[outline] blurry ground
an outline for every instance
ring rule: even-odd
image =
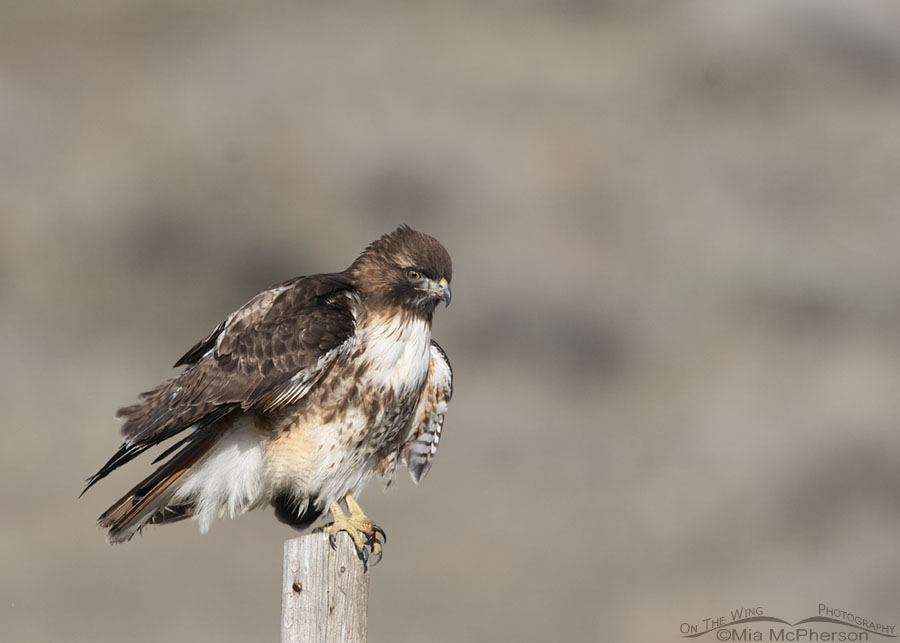
[[[454,256],[454,304],[436,315],[435,334],[451,356],[458,383],[436,466],[420,489],[403,479],[386,495],[373,485],[362,504],[390,533],[384,562],[373,570],[370,641],[676,641],[679,626],[750,604],[791,622],[814,614],[820,601],[900,626],[900,394],[900,8],[889,0],[672,3],[662,1],[249,3],[165,2],[7,3],[0,26],[0,387],[4,446],[0,453],[0,624],[8,641],[261,641],[278,639],[281,542],[291,534],[266,511],[218,524],[203,538],[191,522],[149,531],[127,546],[110,548],[94,526],[94,518],[146,469],[128,467],[77,501],[82,483],[119,444],[113,411],[168,374],[174,359],[262,287],[300,273],[342,269],[372,239],[403,221],[439,237]]]

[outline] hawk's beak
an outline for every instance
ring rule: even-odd
[[[451,299],[452,294],[450,289],[449,284],[446,278],[441,278],[438,283],[438,287],[435,293],[438,298],[445,303],[445,307],[449,306]]]

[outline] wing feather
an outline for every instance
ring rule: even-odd
[[[438,449],[444,417],[451,399],[453,374],[447,355],[437,342],[432,340],[430,351],[431,355],[428,376],[417,406],[411,419],[409,436],[401,450],[401,462],[407,465],[412,481],[418,485],[428,472]]]
[[[221,323],[205,338],[196,344],[175,363],[174,367],[195,364],[208,354],[218,343],[224,335],[224,330],[246,320],[254,318],[262,318],[275,302],[276,298],[288,288],[296,280],[292,280],[275,286],[256,295],[242,307],[230,315]]]
[[[354,310],[359,304],[359,295],[343,272],[302,277],[278,285],[259,294],[217,326],[215,330],[189,350],[176,364],[188,366],[186,370],[143,395],[137,404],[120,409],[116,415],[124,420],[122,431],[125,442],[116,454],[89,482],[89,486],[149,448],[189,428],[210,427],[234,411],[254,409],[266,412],[298,401],[311,390],[335,362],[350,349],[356,330]]]
[[[259,294],[220,325],[219,329],[186,353],[180,362],[190,364],[186,371],[145,395],[142,403],[120,410],[119,414],[125,421],[122,430],[127,442],[134,444],[167,437],[194,424],[223,405],[237,405],[244,410],[258,408],[268,410],[299,400],[346,350],[344,346],[355,335],[356,325],[352,308],[354,291],[342,273],[299,278]]]

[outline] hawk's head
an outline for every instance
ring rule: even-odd
[[[439,300],[449,305],[451,297],[450,283],[452,276],[452,266],[450,257],[443,245],[431,236],[402,225],[394,231],[383,236],[368,246],[352,265],[349,270],[357,288],[363,293],[370,305],[379,306],[398,307],[430,318]]]

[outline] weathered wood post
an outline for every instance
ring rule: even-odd
[[[282,596],[282,618],[281,643],[365,643],[367,636],[367,607],[369,579],[362,562],[357,556],[351,538],[345,533],[339,532],[337,536],[337,551],[331,548],[328,535],[321,533],[311,534],[285,541]]]

